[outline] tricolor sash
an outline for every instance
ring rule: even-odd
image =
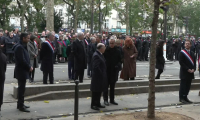
[[[37,47],[38,47],[38,44],[35,40],[34,42]]]
[[[60,41],[56,41],[61,45],[62,47],[62,43]]]
[[[55,48],[54,47],[49,40],[46,40],[45,43],[47,43],[54,53],[54,51]]]
[[[86,39],[85,40],[85,41],[88,46],[88,43]]]
[[[181,50],[181,52],[187,57],[185,58],[189,58],[187,59],[192,63],[190,64],[194,65],[194,61],[190,55],[191,54],[187,54],[189,53],[185,51],[187,50]]]
[[[67,47],[65,41],[63,41],[63,45],[66,47]]]

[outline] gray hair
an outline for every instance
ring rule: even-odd
[[[83,32],[78,32],[77,35],[77,37],[81,37],[79,36],[84,35]]]
[[[102,43],[98,43],[97,46],[97,50],[99,50],[104,46],[106,46]]]
[[[96,36],[100,39],[102,39],[102,35],[98,35]]]
[[[53,36],[52,32],[50,32],[47,34],[47,38],[50,38],[50,36]]]
[[[90,41],[96,40],[96,38],[94,37],[89,38],[92,40]]]
[[[112,41],[116,42],[116,39],[112,38],[110,38],[109,41],[109,43]]]

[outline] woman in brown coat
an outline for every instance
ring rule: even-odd
[[[133,40],[132,42],[131,38],[126,38],[125,42],[125,46],[123,48],[124,58],[123,65],[123,69],[122,69],[120,78],[124,79],[125,80],[130,80],[128,79],[134,80],[136,76],[136,60],[138,53],[138,52],[134,44],[133,45]]]

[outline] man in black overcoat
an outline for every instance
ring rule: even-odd
[[[30,111],[26,109],[30,107],[25,105],[24,104],[24,97],[26,82],[27,79],[29,79],[29,72],[32,72],[33,69],[30,63],[30,60],[29,55],[27,49],[27,44],[30,40],[30,36],[26,33],[22,33],[20,37],[20,41],[16,44],[13,47],[15,59],[15,63],[14,78],[16,78],[18,81],[18,98],[17,109],[18,109],[23,112],[30,112]]]
[[[92,48],[96,41],[96,38],[95,37],[91,37],[91,41],[87,47],[87,56],[88,70],[87,68],[88,71],[87,72],[88,78],[91,78],[91,66],[92,62],[91,64],[93,54],[94,52],[93,53]]]
[[[53,73],[54,69],[53,67],[54,61],[54,51],[55,49],[53,45],[53,42],[55,38],[53,34],[50,31],[47,35],[47,39],[46,41],[42,43],[42,45],[40,53],[41,67],[41,71],[43,71],[43,84],[47,84],[47,79],[49,75],[49,78],[50,84],[54,84],[54,77]]]
[[[77,34],[77,40],[74,41],[72,47],[72,51],[74,55],[74,64],[75,76],[75,80],[79,79],[80,83],[83,83],[84,71],[85,68],[86,70],[87,66],[87,58],[85,46],[84,41],[84,34],[81,32]]]
[[[103,94],[104,100],[104,104],[107,106],[109,106],[108,99],[108,87],[110,87],[110,103],[116,105],[117,105],[119,104],[115,102],[115,96],[114,98],[115,89],[115,85],[118,79],[118,72],[120,71],[121,67],[121,63],[122,63],[121,59],[121,55],[119,50],[118,49],[116,45],[115,47],[115,39],[111,38],[109,41],[109,46],[107,47],[105,52],[104,55],[106,62],[107,69],[106,72],[107,70],[107,75],[108,83],[107,92],[106,90]]]
[[[194,53],[190,50],[191,46],[192,45],[190,40],[186,40],[185,43],[185,49],[182,50],[179,54],[180,73],[180,77],[181,81],[180,83],[179,98],[180,102],[185,103],[183,104],[192,103],[188,98],[189,97],[187,97],[189,93],[192,80],[193,78],[194,80],[194,73],[196,70],[196,61]]]
[[[1,111],[1,107],[3,103],[3,97],[4,89],[5,75],[7,64],[6,57],[4,53],[3,53],[1,49],[0,50],[0,113]],[[1,115],[0,118],[1,120]],[[0,45],[1,47],[1,43]]]
[[[106,64],[105,58],[104,58],[103,54],[105,50],[105,45],[103,43],[99,43],[97,46],[97,50],[96,51],[93,55],[92,60],[92,77],[90,89],[92,93],[91,109],[95,110],[99,110],[99,108],[105,108],[105,106],[101,105],[100,101],[102,92],[108,91],[106,90],[108,89],[107,84],[108,83],[107,81]]]

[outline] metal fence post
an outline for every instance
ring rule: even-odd
[[[78,83],[79,85],[79,80],[75,80],[75,85],[76,83],[75,88],[75,96],[74,109],[74,120],[78,120],[78,116],[79,102],[79,88]]]

